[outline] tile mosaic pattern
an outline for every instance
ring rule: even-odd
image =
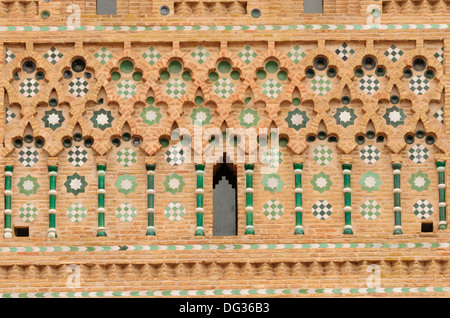
[[[162,119],[162,114],[160,113],[160,109],[151,105],[148,107],[143,109],[140,115],[141,119],[142,117],[143,122],[150,126],[154,125],[155,124],[159,124],[161,117]]]
[[[170,202],[163,212],[165,212],[165,216],[171,221],[179,221],[184,217],[186,212],[185,209],[180,203],[176,202]]]
[[[326,200],[318,200],[312,207],[312,213],[317,219],[321,220],[325,220],[329,218],[331,216],[332,212],[332,205]]]
[[[331,179],[330,175],[325,174],[324,172],[320,172],[319,174],[314,174],[310,182],[313,186],[313,190],[322,193],[325,191],[329,191],[333,183]]]
[[[366,173],[363,173],[359,181],[363,191],[366,191],[370,193],[374,191],[378,191],[379,187],[382,183],[380,179],[379,174],[370,171]]]
[[[26,78],[19,86],[19,92],[24,96],[27,98],[31,98],[38,94],[40,90],[40,85],[35,79],[31,78]]]
[[[425,76],[421,75],[415,75],[409,82],[409,87],[412,92],[417,95],[422,95],[426,93],[430,87],[430,85],[429,81]]]
[[[115,184],[116,187],[119,193],[123,193],[123,194],[127,195],[133,192],[135,192],[137,186],[136,177],[128,174],[123,175],[119,176]]]
[[[288,57],[296,64],[298,64],[306,55],[306,53],[297,45],[295,45],[287,54]]]
[[[45,114],[42,120],[47,128],[54,130],[62,126],[62,125],[65,120],[64,116],[62,111],[58,111],[54,108],[49,111],[45,111]]]
[[[75,203],[73,204],[67,208],[66,212],[66,216],[68,217],[71,222],[76,222],[74,223],[81,222],[87,215],[87,208],[80,203]]]
[[[355,52],[348,44],[344,42],[337,48],[335,52],[339,57],[345,61],[347,61]]]
[[[435,112],[433,116],[440,122],[443,124],[444,122],[444,109],[443,107],[441,108],[437,111]]]
[[[282,216],[284,212],[284,208],[282,204],[277,200],[270,200],[264,204],[263,207],[263,214],[270,220],[277,220]]]
[[[260,182],[264,185],[264,190],[273,193],[277,192],[281,192],[283,187],[285,183],[284,183],[279,175],[275,174],[265,174],[263,180]]]
[[[426,219],[430,217],[433,213],[433,207],[431,203],[427,200],[421,199],[416,202],[413,206],[413,213],[420,219]]]
[[[277,168],[282,163],[283,159],[283,155],[280,150],[276,147],[272,147],[267,150],[263,152],[262,158],[262,162],[267,166],[271,168]]]
[[[292,111],[289,112],[288,115],[285,120],[288,124],[288,128],[293,128],[298,131],[299,130],[306,127],[306,125],[309,120],[307,116],[306,111],[301,111],[301,110],[297,108]]]
[[[362,161],[366,164],[371,165],[375,164],[380,158],[380,151],[375,146],[371,145],[365,145],[360,151],[360,157]]]
[[[66,187],[67,193],[71,193],[76,196],[80,193],[85,193],[85,189],[88,185],[86,181],[84,176],[81,176],[77,173],[72,174],[74,175],[68,176],[67,175],[67,179],[64,185]]]
[[[127,100],[131,98],[137,93],[137,87],[132,80],[129,80],[125,79],[118,83],[116,93],[122,98],[126,100]]]
[[[408,152],[408,156],[410,160],[411,160],[416,164],[423,164],[429,157],[429,150],[425,146],[420,144],[416,144],[411,147]]]
[[[178,79],[173,79],[168,83],[166,85],[166,93],[173,99],[178,99],[185,95],[186,93],[186,85],[182,80]]]
[[[202,64],[207,60],[210,55],[208,51],[202,46],[199,46],[191,52],[191,56],[200,64]]]
[[[191,118],[194,125],[201,127],[210,123],[212,117],[210,109],[200,106],[202,107],[194,108],[190,117]]]
[[[108,111],[102,108],[98,111],[94,111],[92,116],[90,120],[93,124],[94,128],[98,128],[102,130],[104,130],[112,126],[112,122],[115,118],[111,115],[111,111]]]
[[[19,152],[18,157],[18,159],[21,164],[26,167],[31,167],[35,165],[39,160],[39,155],[35,148],[33,147],[25,147]]]
[[[360,212],[363,217],[367,220],[375,220],[381,213],[381,208],[378,203],[374,200],[366,200],[360,207]]]
[[[339,108],[336,110],[336,114],[334,116],[335,119],[337,124],[342,126],[345,128],[351,125],[354,125],[355,120],[357,117],[355,114],[354,110],[346,106]]]
[[[95,58],[99,61],[101,65],[105,65],[108,62],[113,58],[113,54],[105,47],[103,47],[97,51],[94,55]]]
[[[54,47],[51,47],[49,51],[44,55],[44,58],[52,64],[55,65],[63,56],[63,54]]]
[[[129,203],[122,203],[116,210],[116,215],[119,220],[123,222],[131,222],[137,215],[137,210],[134,206]]]
[[[173,174],[166,176],[165,181],[164,180],[163,184],[165,187],[166,191],[171,193],[174,195],[179,192],[183,192],[183,187],[186,185],[184,181],[182,176],[176,173],[173,173]]]
[[[226,78],[220,78],[214,85],[214,90],[215,92],[219,97],[224,99],[227,98],[233,94],[235,90],[235,86],[233,82],[230,79]]]
[[[84,78],[80,77],[76,77],[69,82],[68,89],[69,93],[76,97],[82,97],[86,95],[89,91],[89,84]]]
[[[7,124],[13,120],[17,115],[12,111],[6,107],[5,118],[5,124]]]
[[[33,204],[29,203],[25,203],[24,205],[19,208],[19,216],[23,221],[28,223],[33,221],[38,215],[38,211],[36,207]]]
[[[168,163],[172,166],[178,166],[182,164],[185,161],[184,150],[182,147],[176,145],[171,147],[165,152],[165,158]]]
[[[245,46],[238,54],[238,55],[242,60],[244,63],[248,65],[249,64],[258,56],[256,52],[254,52],[252,48],[249,46]]]
[[[398,106],[394,106],[386,109],[386,112],[384,116],[383,116],[386,121],[386,124],[389,125],[393,126],[395,128],[399,126],[404,124],[404,121],[407,117],[404,112],[403,109],[396,107]]]
[[[32,177],[31,175],[28,175],[24,177],[21,177],[19,182],[17,185],[19,188],[19,193],[23,193],[27,196],[29,196],[33,194],[36,194],[40,186],[38,182],[37,178]]]
[[[320,145],[314,149],[313,152],[313,158],[316,163],[320,165],[326,166],[327,165],[331,162],[333,158],[333,154],[331,149],[329,149],[329,147],[325,145]]]
[[[88,154],[86,150],[81,146],[75,146],[69,150],[68,155],[68,161],[75,167],[80,167],[84,165],[87,162],[88,158]]]
[[[260,118],[257,114],[257,111],[250,108],[245,108],[247,109],[242,110],[238,118],[240,122],[240,125],[246,128],[256,127]]]
[[[431,182],[428,177],[428,174],[419,171],[416,173],[411,175],[411,177],[408,181],[408,182],[411,186],[411,190],[412,189],[418,192],[423,192],[421,191],[427,190]]]
[[[365,75],[359,82],[359,88],[362,90],[364,94],[369,95],[375,94],[379,89],[380,87],[379,88],[380,83],[376,77],[372,75]]]
[[[404,54],[402,50],[401,50],[394,44],[392,44],[390,48],[388,48],[384,54],[386,57],[390,59],[394,63],[398,61],[403,54]]]
[[[15,57],[14,53],[9,49],[10,48],[5,47],[5,65],[11,62]]]
[[[437,60],[439,62],[442,64],[444,63],[444,49],[443,47],[441,48],[437,51],[436,52],[434,55],[434,56]]]
[[[262,86],[262,93],[268,97],[272,99],[276,99],[282,92],[282,86],[277,80],[273,79],[268,79],[270,80],[265,81]]]
[[[129,148],[124,148],[120,150],[119,150],[116,155],[116,159],[121,166],[124,167],[131,167],[137,160],[137,154],[133,149]]]
[[[316,95],[321,96],[325,95],[330,91],[332,86],[330,81],[327,77],[322,75],[317,75],[311,82],[311,86],[310,86],[312,90]]]
[[[146,50],[142,56],[150,65],[154,65],[162,56],[161,55],[154,47],[151,47],[147,50]]]

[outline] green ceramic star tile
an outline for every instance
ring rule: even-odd
[[[298,131],[299,130],[306,127],[306,123],[310,120],[309,119],[306,114],[306,111],[301,111],[297,108],[294,110],[289,112],[286,121],[288,123],[288,127],[293,128]]]
[[[86,181],[84,176],[77,175],[79,174],[77,173],[67,177],[67,181],[63,184],[66,188],[68,193],[72,193],[76,196],[80,193],[84,193],[85,191],[86,186],[88,185]]]
[[[322,172],[318,173],[320,174],[314,174],[312,180],[309,182],[313,185],[313,190],[323,193],[325,191],[329,191],[331,186],[333,183],[330,178],[330,175],[328,175]]]
[[[204,125],[205,125],[209,124],[212,118],[212,116],[209,109],[202,106],[201,107],[195,108],[194,108],[192,113],[190,117],[192,120],[194,125],[202,127]]]
[[[337,124],[342,126],[346,128],[347,127],[351,125],[354,125],[354,121],[357,117],[355,114],[354,110],[345,106],[341,108],[338,108],[335,115],[334,116],[335,119]]]
[[[168,175],[163,183],[165,187],[167,192],[169,192],[173,194],[175,194],[178,192],[182,192],[184,185],[185,187],[185,182],[183,181],[183,177],[175,173],[171,174],[173,175]]]
[[[62,111],[58,111],[54,108],[49,111],[45,111],[45,115],[42,119],[45,125],[45,127],[55,130],[60,127],[61,127],[65,119]]]
[[[135,192],[137,186],[136,177],[128,174],[126,174],[122,176],[118,176],[118,179],[115,185],[119,192],[124,194],[127,195],[132,192]]]
[[[386,124],[391,125],[395,128],[399,126],[399,125],[403,125],[405,120],[407,116],[404,113],[403,109],[396,107],[398,106],[394,106],[385,110],[387,111],[383,117],[384,117],[386,121]]]
[[[94,126],[94,128],[98,128],[102,130],[104,130],[112,126],[112,122],[114,119],[110,111],[106,111],[105,109],[100,109],[99,111],[95,111],[94,110],[93,115],[90,119]]]
[[[370,193],[374,191],[378,191],[381,184],[382,183],[379,177],[379,174],[377,174],[371,171],[367,172],[369,173],[363,173],[359,182],[361,184],[362,188],[363,191],[367,191]]]
[[[25,194],[26,196],[30,196],[32,194],[36,194],[38,189],[40,187],[37,181],[37,178],[32,177],[31,175],[27,175],[26,177],[21,177],[19,183],[17,184],[19,188],[19,192]]]
[[[275,174],[265,174],[263,180],[260,182],[264,185],[264,190],[269,191],[272,193],[277,192],[281,192],[283,187],[284,183],[279,175]]]
[[[142,117],[143,122],[150,126],[151,126],[155,124],[159,124],[160,120],[162,117],[161,112],[160,114],[160,109],[151,105],[148,107],[143,109],[140,115],[141,119]]]
[[[241,111],[240,115],[238,116],[241,126],[243,126],[246,128],[256,127],[260,118],[257,115],[257,111],[250,108]]]
[[[412,174],[410,179],[408,181],[411,186],[411,189],[415,190],[418,192],[425,191],[423,190],[428,190],[429,185],[431,182],[428,177],[428,175],[420,171],[415,174]]]

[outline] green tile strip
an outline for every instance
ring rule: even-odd
[[[303,227],[302,218],[303,211],[302,196],[303,191],[302,184],[302,180],[303,164],[301,163],[294,163],[295,186],[294,193],[295,191],[295,203],[296,225],[294,234],[297,235],[304,235],[304,231]]]
[[[291,25],[237,25],[233,26],[221,25],[210,25],[200,26],[196,25],[190,26],[103,26],[81,26],[76,28],[68,26],[0,26],[0,32],[57,32],[66,31],[70,32],[77,31],[134,31],[138,32],[155,31],[273,31],[296,30],[355,30],[359,31],[382,30],[446,30],[450,29],[450,24],[382,24],[378,25],[344,24],[295,24]]]
[[[401,180],[400,178],[401,170],[402,165],[399,163],[395,163],[393,164],[392,164],[394,179],[394,190],[393,188],[394,196],[394,214],[395,222],[394,231],[394,235],[398,235],[403,234],[402,230],[401,221],[401,188],[400,184]]]
[[[147,206],[148,222],[146,235],[149,236],[154,236],[156,235],[155,231],[154,222],[154,196],[155,192],[154,187],[154,177],[156,164],[148,164],[146,165],[147,175]]]
[[[98,183],[98,191],[97,189],[98,197],[98,206],[97,210],[98,216],[98,221],[97,236],[107,236],[105,229],[105,195],[106,193],[105,188],[105,184],[106,166],[104,165],[97,165]]]
[[[447,229],[446,202],[445,179],[445,170],[446,162],[444,161],[437,161],[436,164],[438,174],[438,178],[439,184],[438,183],[439,197],[439,225],[438,230]]]
[[[252,164],[245,164],[244,168],[245,168],[246,183],[246,187],[245,191],[246,195],[246,209],[245,207],[246,215],[246,229],[245,234],[248,235],[253,235],[255,234],[253,222],[253,210],[254,212],[253,203],[253,177],[254,165]]]
[[[6,238],[12,238],[11,217],[12,212],[11,207],[11,197],[12,195],[11,186],[13,171],[13,166],[5,166],[5,179],[4,202],[4,235],[2,235]]]
[[[345,205],[344,209],[345,213],[345,219],[344,234],[353,234],[353,232],[351,222],[351,213],[352,209],[351,198],[351,175],[352,165],[350,164],[343,164],[342,166],[344,178],[344,195]]]
[[[91,252],[114,251],[181,251],[204,250],[268,250],[299,250],[303,249],[307,250],[324,249],[398,249],[431,248],[450,248],[450,242],[425,242],[421,243],[321,243],[281,244],[203,244],[181,245],[132,245],[88,246],[40,246],[6,247],[0,247],[0,253],[21,253],[28,252],[32,253],[47,252]]]
[[[49,198],[49,220],[48,237],[51,238],[55,238],[57,237],[56,230],[56,196],[57,192],[56,187],[56,179],[58,170],[58,166],[49,166],[48,169],[49,177],[50,181]]]
[[[27,293],[0,293],[0,298],[93,298],[134,297],[157,297],[196,296],[229,296],[266,295],[356,295],[379,294],[407,294],[430,293],[443,293],[444,295],[450,292],[450,287],[446,286],[437,286],[433,287],[391,287],[369,288],[312,288],[290,289],[218,289],[196,290],[152,290],[130,291],[93,291],[89,292],[85,291],[73,292],[49,292]]]
[[[203,184],[203,180],[205,169],[205,165],[203,164],[195,164],[197,182],[196,193],[196,216],[197,224],[195,232],[195,236],[205,236],[203,224],[203,215],[204,211],[203,206],[203,197],[204,193]]]

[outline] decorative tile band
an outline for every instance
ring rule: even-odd
[[[340,295],[344,294],[351,295],[374,294],[406,294],[429,293],[450,293],[450,287],[444,286],[439,286],[435,287],[396,287],[362,288],[313,288],[291,289],[220,289],[198,290],[176,290],[154,291],[149,290],[145,291],[114,291],[70,292],[50,292],[28,293],[0,293],[0,298],[75,298],[128,297],[155,297],[196,296],[224,296],[228,295],[233,296],[264,295]]]
[[[30,252],[34,253],[43,252],[91,252],[114,251],[181,251],[204,250],[279,250],[322,249],[343,249],[347,248],[354,249],[373,249],[380,248],[385,249],[442,248],[450,248],[450,242],[441,243],[437,242],[430,243],[425,242],[423,243],[320,243],[284,244],[203,244],[181,245],[127,245],[91,246],[38,246],[16,247],[0,247],[0,253],[21,253]]]
[[[135,31],[139,32],[152,31],[272,31],[295,30],[386,30],[450,30],[450,24],[376,24],[372,25],[352,24],[293,24],[291,25],[210,25],[201,26],[197,25],[189,26],[82,26],[78,27],[68,26],[0,26],[0,32],[50,32],[73,31]]]

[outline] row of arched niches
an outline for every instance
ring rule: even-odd
[[[5,87],[5,155],[17,156],[24,148],[54,156],[78,143],[102,156],[120,145],[124,133],[130,142],[147,155],[152,155],[169,144],[171,134],[177,127],[186,130],[186,138],[193,138],[195,128],[235,128],[278,129],[280,144],[295,154],[302,154],[316,139],[334,143],[341,153],[350,153],[372,138],[392,153],[407,152],[409,147],[418,140],[444,154],[447,149],[444,128],[443,44],[439,42],[422,43],[420,47],[408,41],[378,43],[326,41],[325,43],[252,43],[156,44],[116,45],[86,44],[76,47],[68,44],[54,45],[34,45],[32,52],[19,44],[5,44],[5,66],[3,72]],[[211,141],[203,140],[203,148]]]

